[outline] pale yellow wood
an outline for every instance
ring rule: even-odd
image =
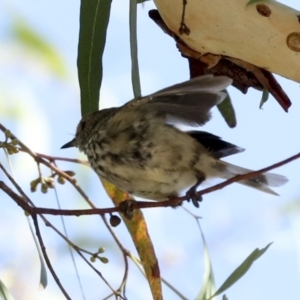
[[[189,35],[179,33],[183,6],[183,0],[154,0],[161,15],[168,27],[174,32],[191,48],[203,54],[208,53],[219,54],[241,59],[248,62],[295,81],[300,82],[300,47],[300,23],[298,18],[300,12],[273,0],[259,3],[266,6],[268,16],[264,16],[257,10],[257,3],[247,6],[248,0],[187,0],[184,22],[190,31]]]

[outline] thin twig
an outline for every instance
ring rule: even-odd
[[[22,195],[22,197],[17,194],[11,189],[2,181],[0,181],[0,188],[10,196],[18,205],[22,207],[24,211],[33,216],[37,214],[46,214],[52,211],[56,211],[60,212],[64,210],[58,209],[46,209],[32,206],[28,204],[29,199],[19,186],[2,165],[0,162],[0,167],[9,179],[15,186]],[[125,283],[128,275],[128,262],[126,254],[129,251],[125,249],[117,237],[113,230],[112,230],[104,216],[105,213],[110,213],[111,211],[105,209],[105,212],[102,212],[102,219],[104,223],[114,239],[123,254],[125,267],[124,274],[121,284],[119,289],[121,290]],[[86,210],[92,213],[96,209],[90,209]],[[79,212],[78,216],[82,214],[82,210],[78,210]],[[114,212],[117,211],[117,208],[113,208],[113,213]],[[69,246],[71,241],[68,241]],[[70,245],[74,248],[75,245]],[[62,216],[64,214],[58,214]],[[49,223],[47,220],[47,226]],[[88,252],[84,251],[90,254],[92,254]]]
[[[0,188],[5,192],[19,205],[28,213],[34,216],[39,213],[37,209],[31,201],[23,191],[17,183],[10,175],[2,165],[0,162],[0,167],[9,179],[17,189],[23,197],[17,194],[11,189],[2,181],[0,181]],[[80,252],[84,252],[92,256],[94,254],[92,253],[87,251],[77,246],[73,243],[65,236],[55,227],[42,215],[39,216],[43,219],[45,225],[50,227],[62,238],[82,257],[85,257]],[[101,278],[116,295],[119,295],[119,293],[113,289],[111,287],[107,282],[101,275]],[[87,261],[85,258],[83,260]],[[94,266],[93,269],[95,269]],[[99,272],[96,273],[99,274]],[[44,251],[43,254],[44,256]]]
[[[94,254],[92,253],[79,247],[73,243],[67,238],[42,215],[40,217],[42,218],[45,223],[46,226],[50,227],[62,238],[90,265],[107,285],[116,295],[120,294],[112,288],[105,279],[99,271],[94,268],[82,254],[81,252],[84,252],[92,256]],[[2,181],[0,181],[0,188],[4,191],[14,200],[28,213],[33,217],[33,221],[38,213],[37,207],[33,207],[29,205],[24,201],[23,197],[20,196],[13,191]],[[44,256],[45,254],[43,250],[43,246],[41,243],[41,246],[42,252],[48,267],[49,267],[47,261],[48,258]],[[51,274],[53,275],[52,271],[50,270]],[[58,282],[56,283],[60,286]],[[54,278],[55,280],[56,282],[56,278]],[[25,197],[27,198],[26,194]],[[1,168],[1,163],[0,166]]]
[[[32,217],[36,232],[36,235],[38,239],[42,253],[48,268],[52,275],[55,281],[64,295],[67,299],[72,300],[62,285],[52,266],[47,254],[45,246],[43,242],[42,236],[41,236],[38,223],[37,217],[36,215],[32,215]]]
[[[38,170],[39,177],[41,181],[41,183],[44,183],[41,169],[40,164],[41,163],[37,162],[36,161]]]
[[[113,238],[120,249],[123,255],[124,263],[125,265],[123,278],[119,288],[117,289],[124,292],[123,293],[123,294],[125,298],[125,287],[128,275],[129,266],[128,263],[128,255],[129,251],[125,248],[124,247],[113,230],[112,229],[107,220],[105,216],[106,215],[101,215],[101,217],[105,225]]]
[[[84,300],[86,299],[80,276],[79,273],[76,261],[74,255],[73,249],[70,244],[66,244],[68,245],[68,248],[71,258],[75,271],[77,280],[78,282],[82,297]],[[64,235],[65,235],[68,240],[69,238],[66,225],[64,220],[64,216],[60,216],[62,224]],[[54,186],[54,191],[58,209],[61,209],[60,200],[59,202],[58,192],[56,186]],[[53,171],[52,170],[52,175],[54,175]],[[55,164],[55,160],[53,163]]]
[[[36,152],[35,154],[40,157],[47,159],[50,161],[63,161],[75,163],[84,165],[90,167],[90,165],[88,161],[77,159],[75,159],[63,157],[52,156],[44,154],[38,153]]]
[[[95,207],[94,206],[87,196],[77,183],[75,179],[66,173],[62,171],[54,165],[43,158],[36,153],[34,152],[18,139],[15,135],[11,133],[11,138],[13,139],[17,139],[18,141],[18,145],[20,146],[20,150],[25,152],[29,154],[37,163],[40,163],[46,166],[52,170],[57,174],[61,176],[71,183],[81,196],[93,207]],[[7,128],[0,123],[0,128],[3,132],[7,132]]]
[[[145,273],[143,269],[141,261],[136,257],[135,256],[135,255],[130,252],[129,251],[128,256],[135,264],[141,273],[146,277]],[[167,286],[179,297],[183,300],[187,300],[187,298],[173,286],[165,279],[162,276],[161,278],[162,282]]]
[[[77,252],[88,265],[98,274],[100,278],[104,281],[114,294],[120,297],[125,300],[121,294],[120,296],[120,293],[113,289],[103,276],[100,271],[97,270],[85,257],[81,252],[82,251],[77,251]]]
[[[89,210],[88,214],[94,211],[95,208],[95,207],[81,188],[77,185],[75,180],[67,174],[60,174],[59,170],[56,165],[48,164],[45,160],[37,159],[42,157],[47,159],[50,161],[55,163],[55,159],[65,160],[64,158],[60,158],[39,154],[32,151],[28,152],[28,148],[23,143],[19,141],[19,145],[21,146],[23,151],[27,152],[29,154],[34,158],[37,163],[40,177],[41,177],[40,167],[39,163],[42,163],[49,167],[58,174],[68,176],[63,176],[72,184],[88,203],[90,206],[94,207],[94,209]],[[128,274],[128,262],[126,254],[127,251],[122,245],[115,234],[112,230],[104,216],[105,213],[110,213],[118,211],[116,207],[102,212],[102,218],[106,226],[112,235],[118,246],[123,254],[124,262],[125,264],[124,275],[119,289],[122,290],[127,278]],[[1,188],[15,200],[27,213],[32,214],[48,214],[43,208],[34,207],[24,204],[23,200],[20,196],[15,193],[3,182],[1,182]],[[78,162],[90,166],[87,162],[72,160],[68,161],[74,162]],[[6,128],[0,124],[0,129],[6,131]],[[4,168],[2,168],[11,181],[12,179],[8,173],[5,172]],[[12,138],[17,138],[13,135],[11,135]],[[20,193],[23,190],[18,189]],[[15,186],[18,183],[14,182]]]

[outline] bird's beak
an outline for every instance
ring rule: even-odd
[[[72,147],[76,146],[74,145],[75,141],[75,137],[74,139],[62,146],[61,149],[63,149]]]

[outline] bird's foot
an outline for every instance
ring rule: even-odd
[[[203,198],[202,197],[202,196],[197,194],[197,188],[205,179],[205,177],[203,173],[202,172],[198,172],[196,176],[197,176],[197,181],[195,185],[193,186],[187,191],[186,196],[189,202],[191,200],[194,206],[198,208],[199,208],[199,202],[201,202]]]
[[[196,190],[198,186],[197,184],[193,186],[187,191],[186,196],[189,202],[191,200],[194,206],[198,208],[200,207],[199,202],[201,202],[203,198],[202,198],[201,194],[200,196],[198,195]]]

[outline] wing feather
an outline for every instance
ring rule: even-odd
[[[177,84],[140,99],[134,100],[124,106],[126,107],[139,106],[140,108],[144,107],[144,109],[160,112],[164,115],[166,122],[174,122],[196,126],[203,125],[211,118],[210,110],[225,99],[226,95],[222,90],[229,86],[232,82],[230,78],[223,76],[219,76],[215,77],[211,75],[207,75],[203,76],[200,76],[179,84]]]

